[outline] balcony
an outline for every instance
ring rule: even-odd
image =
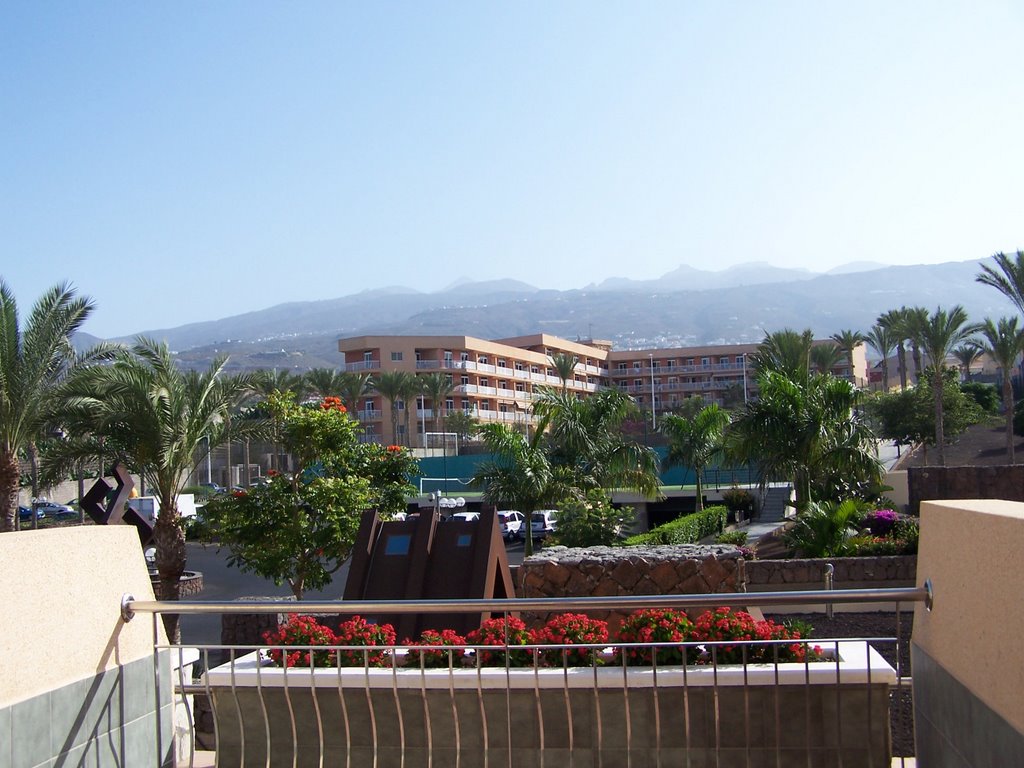
[[[356,412],[357,418],[360,422],[377,421],[382,418],[382,410],[366,409]]]
[[[345,364],[344,369],[347,372],[356,372],[374,370],[380,370],[380,360],[372,360],[370,361],[363,361],[348,363]]]

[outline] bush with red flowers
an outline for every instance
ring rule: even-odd
[[[617,648],[615,656],[615,662],[633,666],[649,666],[655,662],[659,665],[676,665],[696,662],[700,651],[696,646],[685,647],[680,644],[693,640],[693,624],[684,612],[671,609],[640,609],[631,614],[621,625],[617,637],[622,643],[672,643],[655,649],[649,648]]]
[[[531,641],[531,636],[525,625],[519,618],[509,617],[485,620],[479,629],[471,631],[467,636],[468,643],[472,645],[509,647],[528,645]],[[477,652],[480,666],[503,666],[518,667],[531,666],[533,662],[533,655],[529,649],[520,650],[494,651],[479,649]]]
[[[351,620],[341,623],[335,635],[335,641],[338,646],[367,647],[386,647],[372,651],[350,650],[337,650],[338,666],[364,666],[379,667],[386,666],[389,656],[390,647],[395,646],[396,636],[392,624],[372,624],[356,614]]]
[[[429,646],[438,650],[424,648],[410,647],[407,652],[406,659],[406,667],[439,668],[457,668],[461,666],[461,662],[467,640],[449,628],[440,631],[429,629],[422,632],[420,638],[416,641],[407,638],[403,641],[403,645],[410,646]]]
[[[331,629],[320,624],[311,616],[295,615],[275,631],[266,631],[262,637],[270,646],[330,646],[336,644],[336,638]],[[303,650],[287,651],[281,648],[274,648],[269,651],[270,658],[277,666],[288,667],[307,667],[311,665],[320,667],[333,665],[333,653],[329,651],[317,651]]]
[[[565,613],[551,618],[546,625],[532,633],[532,641],[536,644],[546,644],[563,646],[570,645],[604,644],[609,638],[607,622],[590,618],[583,614]],[[544,661],[551,666],[591,666],[597,658],[597,648],[556,648],[544,651]]]
[[[750,614],[725,607],[720,607],[704,613],[697,620],[694,630],[695,639],[717,643],[735,640],[745,640],[754,642],[709,646],[705,648],[708,661],[714,661],[720,664],[749,663],[798,662],[818,660],[821,656],[820,648],[810,648],[806,643],[780,644],[761,644],[756,641],[787,640],[801,640],[800,630],[793,630],[769,620],[755,620]]]

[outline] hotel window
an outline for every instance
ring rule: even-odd
[[[533,365],[530,369],[531,373],[536,374],[540,371],[539,370],[538,366]]]
[[[445,409],[448,411],[454,410],[455,406],[454,399],[449,397],[445,402]]]
[[[395,403],[396,410],[400,411],[404,411],[405,407],[405,403],[404,400],[398,399]]]
[[[422,359],[420,350],[416,350],[415,353],[415,359],[416,361],[420,361]]]
[[[744,356],[742,355],[738,355],[735,357],[735,361],[737,365],[742,365],[744,362]]]
[[[446,364],[450,364],[453,360],[453,353],[449,350],[445,350],[443,353],[443,358]]]
[[[461,385],[466,386],[469,384],[469,376],[464,374],[460,377],[460,381]]]
[[[633,368],[636,370],[640,370],[642,367],[642,363],[639,361],[635,361],[633,364]]]
[[[470,411],[470,403],[469,399],[462,399],[461,404],[462,410],[466,412]]]
[[[503,413],[507,413],[508,411],[508,407],[506,403],[500,403],[498,408],[499,412]]]
[[[366,351],[368,352],[364,352],[363,357],[364,362],[368,363],[373,361],[373,356],[372,352]]]
[[[489,387],[489,378],[485,377],[481,377],[479,380],[479,386],[484,387]]]
[[[514,364],[514,369],[517,371],[522,371],[524,370],[524,366],[522,362],[516,361]]]
[[[468,352],[462,351],[464,352],[460,352],[460,361],[465,362],[469,361],[469,356]]]
[[[515,390],[518,392],[524,392],[525,388],[523,383],[516,383],[515,386]]]
[[[644,380],[639,378],[634,380],[634,386],[640,388],[644,386]]]
[[[499,389],[508,390],[507,381],[503,379],[499,379],[497,385]]]
[[[478,359],[478,363],[483,364],[487,364],[489,359],[485,356],[479,356]]]
[[[391,361],[397,362],[403,360],[403,352],[399,351],[392,351],[390,354]]]
[[[653,360],[652,363],[652,367],[655,369],[659,369],[661,365],[661,361],[657,360]]]
[[[628,369],[627,363],[623,362],[621,362],[617,364],[617,370],[622,371],[624,371]]]
[[[695,365],[694,364],[694,358],[687,358],[686,363],[686,365],[691,366]]]
[[[497,361],[497,367],[503,368],[507,368],[507,362],[505,359],[499,358]]]
[[[710,358],[706,357],[702,357],[701,360],[701,364],[702,366],[706,366],[710,365]]]
[[[729,358],[725,356],[722,356],[718,361],[722,364],[728,364],[729,362]]]
[[[405,426],[405,425],[400,424],[398,425],[397,426],[397,431],[398,435],[403,436],[404,436],[406,431]]]
[[[373,405],[373,400],[371,399],[366,399],[364,405],[364,410],[369,411],[370,411],[374,410]]]

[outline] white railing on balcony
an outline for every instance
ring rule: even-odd
[[[367,421],[380,420],[382,417],[382,410],[365,409],[357,412],[357,419],[360,421]]]
[[[488,386],[477,386],[476,390],[477,394],[484,395],[496,396],[498,392],[497,388]]]
[[[348,372],[354,372],[370,370],[376,370],[380,368],[380,360],[373,360],[371,361],[362,361],[349,363],[345,363],[344,370]]]
[[[415,365],[416,369],[420,370],[435,369],[440,367],[440,361],[434,360],[417,360]]]

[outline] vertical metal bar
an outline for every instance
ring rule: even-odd
[[[871,656],[870,652],[866,653],[867,681],[867,720],[868,768],[873,768],[874,764],[874,755],[872,733],[872,729],[874,721],[872,704],[873,703]],[[887,729],[891,726],[887,722],[884,727]],[[866,639],[864,644],[868,645]]]
[[[489,764],[489,731],[486,713],[486,705],[484,700],[482,680],[482,654],[480,649],[476,649],[476,656],[477,680],[477,693],[481,717],[481,727],[483,743],[484,757],[484,768],[488,768]]]
[[[316,685],[315,672],[316,668],[312,649],[309,653],[310,684],[315,714],[317,722],[319,755],[319,768],[324,768],[325,745],[324,732],[324,727],[316,689]]]
[[[428,768],[432,768],[433,762],[433,747],[432,732],[428,698],[427,694],[425,668],[425,659],[423,649],[419,652],[420,668],[421,690],[421,701],[423,709],[427,754],[427,764]],[[392,665],[394,669],[397,662],[396,655],[393,649],[392,654]],[[449,667],[451,664],[451,653],[449,650]]]
[[[272,740],[270,722],[263,689],[261,671],[262,665],[258,656],[256,668],[257,674],[257,692],[264,722],[264,726],[266,738],[266,745],[265,768],[271,768]],[[231,660],[232,687],[234,691],[234,670],[235,664],[234,649],[232,649]],[[282,649],[284,664],[286,669],[287,659],[286,661],[287,649]],[[241,713],[239,720],[241,726]]]
[[[185,712],[188,725],[190,742],[189,747],[189,768],[194,768],[194,761],[196,746],[196,727],[193,712],[193,707],[189,706],[185,686],[183,647],[178,645],[178,682],[182,706]],[[176,697],[172,697],[176,715],[177,703]],[[176,716],[172,720],[172,729],[173,729]],[[174,760],[178,759],[176,752]],[[174,745],[178,741],[174,739]]]
[[[397,686],[397,671],[395,665],[394,654],[392,650],[392,682],[393,696],[395,705],[399,731],[400,757],[400,766],[404,766],[405,762],[405,755],[406,741],[404,725],[404,718]],[[364,656],[367,666],[367,676],[369,672],[369,651],[364,651]]]
[[[627,766],[632,764],[631,758],[632,754],[632,733],[631,712],[628,681],[628,667],[623,665],[623,695],[626,731],[626,744]],[[652,664],[656,675],[657,655],[657,650],[655,650],[652,659]]]
[[[449,650],[449,688],[452,716],[452,720],[454,724],[455,746],[455,768],[460,768],[461,762],[461,734],[458,713],[457,702],[455,694],[454,679],[454,659],[453,652]],[[465,649],[462,649],[462,654],[465,655]]]
[[[540,649],[536,647],[530,650],[533,657],[534,685],[534,702],[538,725],[540,764],[541,768],[544,768],[545,754],[545,736],[543,712],[539,680],[540,658]],[[509,685],[509,706],[507,711],[508,733],[508,763],[511,767],[512,759],[511,703],[511,688]]]
[[[691,768],[692,764],[690,706],[690,702],[688,686],[688,664],[684,664],[683,669],[683,692],[684,714],[684,730],[685,746],[686,764],[687,768]],[[688,646],[683,649],[685,655]]]
[[[594,731],[596,738],[596,753],[598,756],[599,768],[601,764],[601,756],[603,753],[603,732],[601,715],[600,690],[598,679],[597,667],[595,663],[593,671],[594,693],[594,707],[593,714],[595,726]],[[624,666],[626,663],[626,655],[623,651],[621,655],[621,661]]]
[[[835,649],[836,699],[836,736],[838,768],[843,768],[844,763],[843,758],[843,748],[842,727],[843,723],[841,701],[843,695],[841,683],[841,670],[838,645],[836,641]],[[870,745],[870,737],[868,742]]]
[[[158,623],[160,619],[160,615],[155,612],[152,617],[153,651],[153,669],[156,741],[156,750],[158,766],[162,759],[164,749],[162,736],[160,676],[159,672],[160,656],[158,643],[159,633]],[[33,513],[33,522],[36,523],[36,517]],[[172,729],[173,727],[173,708],[172,710]]]
[[[334,656],[337,681],[337,689],[345,733],[346,753],[346,768],[352,768],[352,752],[351,729],[346,700],[344,693],[343,679],[340,653],[334,650]]]
[[[371,728],[373,756],[372,767],[377,768],[379,757],[379,745],[378,732],[372,694],[372,690],[370,686],[368,650],[364,648],[363,653],[364,688],[366,696]]]
[[[288,674],[289,667],[287,663],[287,649],[285,649],[285,662],[282,675],[283,689],[288,710],[292,742],[292,768],[298,768],[298,751],[297,726],[288,683]],[[270,757],[268,753],[268,762]]]
[[[824,579],[825,590],[830,591],[834,591],[834,566],[831,562],[826,564]],[[833,603],[830,602],[826,604],[826,616],[830,621],[833,617]]]
[[[716,764],[721,764],[721,735],[719,690],[718,683],[718,674],[717,645],[712,644],[711,647],[713,678],[713,708],[715,743],[715,756]]]
[[[209,674],[204,674],[206,696],[211,707],[211,711],[213,716],[214,736],[215,744],[219,742],[219,729],[217,713],[218,708],[213,696],[209,680]],[[209,661],[209,648],[203,648],[202,655],[204,669],[208,672],[210,668]],[[243,757],[242,768],[244,768],[244,748],[242,753]],[[220,761],[220,756],[218,752],[217,759],[218,765]],[[241,727],[241,718],[239,715],[239,722]]]
[[[901,603],[897,600],[895,608],[896,612],[895,666],[897,678],[896,693],[896,709],[899,722],[903,722],[905,718],[905,708],[903,692],[903,671],[901,662],[903,649],[901,628],[902,626]],[[910,718],[911,727],[914,728],[914,721],[912,715]],[[901,756],[901,764],[905,764],[904,756]]]
[[[235,674],[235,658],[236,652],[233,647],[229,652],[231,690],[232,698],[238,718],[239,728],[239,737],[240,749],[242,757],[242,764],[244,765],[246,752],[245,731],[242,710],[238,697]],[[269,744],[269,726],[268,728],[268,746]],[[258,651],[257,652],[257,663],[259,662]],[[269,762],[269,745],[267,761]]]
[[[776,753],[776,768],[782,768],[781,720],[780,682],[779,661],[779,644],[773,644],[773,664],[774,684],[773,688],[774,704],[774,718]]]
[[[741,657],[743,668],[743,673],[744,689],[743,693],[744,703],[744,725],[745,747],[745,761],[747,768],[751,767],[751,749],[750,712],[749,690],[748,677],[748,646],[744,644],[741,648]]]
[[[805,743],[807,768],[813,768],[811,741],[811,702],[810,697],[811,691],[809,677],[809,660],[805,657],[804,663],[805,715]]]
[[[660,768],[661,764],[661,733],[660,710],[658,682],[658,671],[655,665],[652,672],[652,692],[654,713],[655,745],[656,765]],[[685,648],[682,650],[685,664]]]

